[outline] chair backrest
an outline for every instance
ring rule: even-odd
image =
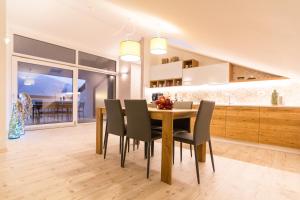
[[[152,108],[156,108],[157,106],[155,102],[156,101],[152,102],[149,104],[148,103],[148,107]]]
[[[178,109],[192,109],[193,102],[191,101],[185,101],[179,102],[181,101],[175,101],[173,105],[173,108]]]
[[[124,100],[125,104],[125,108],[127,119],[127,137],[132,138],[143,141],[150,141],[151,139],[151,122],[150,117],[147,106],[146,100]]]
[[[210,124],[215,105],[215,102],[210,101],[206,101],[202,100],[200,104],[197,115],[194,127],[194,141],[196,145],[201,144],[205,142],[210,140]]]
[[[126,131],[125,127],[124,118],[121,105],[120,100],[110,99],[105,99],[104,101],[106,110],[107,120],[107,131],[112,134],[121,136],[125,135]]]
[[[190,118],[187,118],[183,119],[175,119],[173,123],[174,129],[181,129],[185,130],[190,131]],[[173,108],[176,109],[192,109],[193,102],[191,101],[175,101],[173,105]]]

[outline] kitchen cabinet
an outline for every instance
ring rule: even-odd
[[[215,107],[212,118],[210,129],[212,135],[217,136],[225,137],[226,135],[226,110],[227,110],[226,106],[218,106],[216,107]]]
[[[296,148],[300,148],[300,108],[294,108],[274,107],[276,108],[270,107],[262,107],[260,110],[260,119],[259,142],[261,143],[270,144],[283,146]]]
[[[249,107],[245,106],[241,107],[237,106],[227,107],[226,122],[226,137],[234,139],[244,140],[254,142],[258,142],[259,122],[259,108],[257,107]]]
[[[229,71],[230,63],[218,63],[220,64],[215,64],[211,65],[196,67],[191,68],[183,69],[182,82],[183,85],[192,85],[213,84],[219,84],[228,83],[229,81]]]
[[[181,61],[176,61],[178,62],[173,62],[165,64],[161,64],[152,66],[150,68],[149,76],[151,81],[156,80],[162,80],[177,79],[181,79],[182,77],[182,68],[183,62]]]

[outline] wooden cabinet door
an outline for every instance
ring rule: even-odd
[[[225,106],[217,106],[219,107],[215,107],[213,114],[210,128],[211,134],[211,135],[215,136],[219,136],[224,137],[226,136],[226,131],[225,133],[226,127],[226,111],[227,107]]]
[[[253,142],[258,142],[259,122],[259,108],[257,107],[250,107],[242,106],[244,107],[235,106],[231,106],[227,108],[226,125],[226,137],[230,138],[235,139],[243,140]]]
[[[259,143],[271,144],[283,146],[296,148],[300,148],[300,108],[280,108],[262,107],[260,110],[260,122],[259,139]]]

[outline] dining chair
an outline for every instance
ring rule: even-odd
[[[210,124],[212,117],[213,111],[215,106],[215,102],[209,101],[201,101],[197,114],[194,129],[193,135],[189,133],[186,132],[182,133],[175,133],[173,137],[173,147],[174,145],[174,141],[176,141],[189,144],[194,146],[194,150],[197,178],[198,184],[200,184],[200,180],[198,163],[197,146],[201,144],[206,144],[204,143],[208,142],[213,170],[215,172],[214,160],[213,156],[212,147],[210,136]],[[173,150],[173,158],[175,153]]]
[[[173,130],[174,128],[173,134],[180,134],[186,132],[190,132],[190,118],[187,118],[183,119],[175,119],[173,123]],[[175,101],[173,105],[173,108],[176,109],[192,109],[193,103],[193,101]],[[180,141],[180,160],[182,163],[182,144]],[[190,145],[190,154],[192,158],[192,145]],[[173,145],[173,150],[174,152],[175,148]],[[174,156],[173,158],[173,165],[174,163]]]
[[[150,158],[150,152],[153,147],[151,144],[154,140],[161,139],[161,131],[151,129],[151,123],[150,114],[149,114],[147,105],[146,100],[125,100],[125,110],[127,118],[127,133],[126,135],[125,150],[127,147],[129,139],[134,139],[140,141],[144,141],[147,147],[146,151],[147,157],[147,178],[149,178]],[[127,151],[124,151],[123,162],[123,167],[125,166],[126,152]]]
[[[126,127],[124,121],[124,116],[123,114],[121,105],[120,100],[110,99],[106,99],[104,100],[106,111],[106,117],[107,115],[104,143],[104,160],[106,157],[107,150],[108,138],[109,134],[113,134],[119,136],[120,136],[120,148],[119,146],[121,157],[121,167],[122,165],[123,155],[123,151],[125,151],[126,151],[126,147],[125,150],[124,149],[124,137],[126,134]]]

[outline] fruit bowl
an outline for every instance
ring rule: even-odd
[[[170,99],[170,98],[164,96],[160,96],[156,102],[155,102],[157,106],[158,109],[167,110],[171,110],[173,107],[173,103]]]

